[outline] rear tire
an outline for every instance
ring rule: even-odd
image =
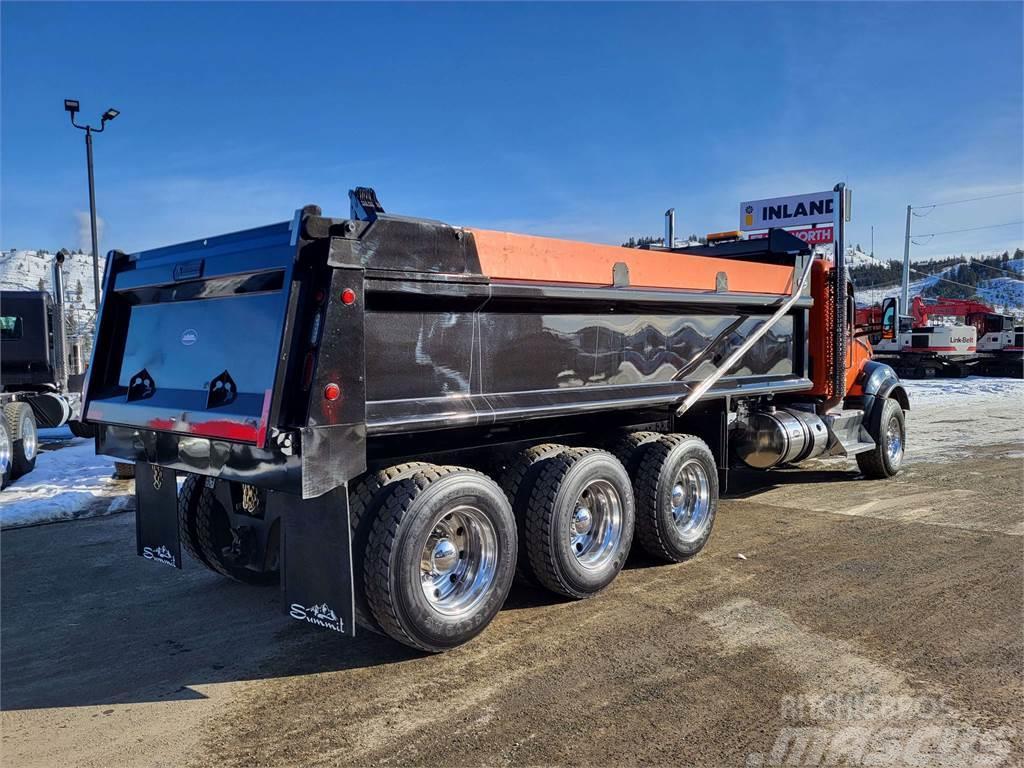
[[[0,417],[0,489],[5,488],[9,483],[11,479],[12,467],[12,447],[10,437],[4,420]]]
[[[201,551],[196,528],[196,512],[199,501],[199,496],[206,487],[206,478],[198,475],[190,474],[185,477],[178,496],[179,539],[188,554],[195,560],[207,568],[214,570],[206,560]]]
[[[378,512],[370,536],[364,568],[367,601],[377,622],[388,635],[407,646],[430,652],[440,652],[470,641],[488,625],[505,601],[514,576],[517,541],[513,512],[505,495],[495,481],[473,470],[457,467],[438,467],[421,470],[411,477],[390,485],[386,501]]]
[[[11,445],[11,479],[15,479],[32,471],[35,467],[38,450],[38,437],[36,420],[31,408],[27,403],[19,402],[8,403],[3,408],[3,414]]]
[[[134,479],[136,475],[135,464],[130,462],[115,462],[114,467],[114,477],[118,479]]]
[[[349,493],[352,565],[355,611],[356,620],[366,628],[378,632],[383,631],[371,612],[367,601],[364,574],[364,564],[370,534],[379,511],[389,495],[390,486],[425,469],[436,469],[435,465],[424,462],[408,462],[367,474],[354,484]]]
[[[232,543],[231,519],[217,493],[217,483],[211,485],[202,477],[191,475],[186,479],[179,497],[179,526],[182,542],[189,554],[212,571],[233,580],[252,585],[266,585],[276,583],[279,578],[279,570],[275,568],[259,571],[232,562],[224,552]],[[277,540],[272,531],[268,538],[271,542]]]
[[[868,432],[876,444],[874,450],[856,455],[857,465],[866,478],[883,479],[893,477],[900,471],[905,453],[905,416],[902,408],[896,400],[888,398],[883,401],[878,419],[873,419]]]
[[[96,426],[92,424],[86,424],[77,420],[69,420],[67,424],[72,434],[78,438],[94,438],[97,434]]]
[[[531,493],[545,462],[569,449],[565,445],[554,443],[546,443],[527,448],[516,455],[505,469],[499,479],[499,484],[505,492],[512,506],[517,525],[518,549],[516,576],[520,582],[533,586],[538,584],[529,565],[525,537],[525,517]]]
[[[634,477],[647,447],[663,435],[657,431],[639,431],[626,434],[611,446],[609,450],[622,463],[630,477]]]
[[[712,453],[703,441],[691,435],[671,434],[662,436],[650,445],[635,476],[635,491],[637,503],[637,537],[644,550],[653,557],[670,562],[680,562],[697,554],[709,540],[717,509],[719,492],[717,471]]]
[[[586,598],[598,593],[612,582],[623,566],[632,543],[634,524],[634,500],[630,480],[621,462],[610,453],[592,448],[578,448],[563,452],[546,463],[533,488],[525,516],[525,542],[532,576],[541,584],[552,591],[572,598]]]

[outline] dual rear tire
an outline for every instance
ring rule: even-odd
[[[497,483],[481,473],[461,467],[429,466],[391,485],[370,531],[363,561],[363,580],[367,605],[379,628],[405,645],[429,652],[440,652],[462,644],[476,636],[490,623],[506,599],[514,577],[518,546],[515,521],[510,503]]]
[[[30,406],[23,402],[12,402],[3,406],[0,418],[0,487],[4,487],[12,481],[34,469],[38,452],[38,436],[36,418]]]
[[[223,481],[212,481],[200,476],[191,474],[186,477],[178,494],[179,537],[182,545],[191,557],[211,571],[238,582],[255,585],[268,585],[276,583],[279,577],[277,558],[278,546],[276,538],[278,534],[277,523],[270,527],[269,540],[260,550],[265,555],[258,568],[242,564],[232,554],[242,543],[238,537],[246,534],[244,521],[239,525],[235,497],[246,492],[240,484]],[[260,508],[265,509],[265,492],[251,489],[253,513],[259,513]]]
[[[408,646],[430,652],[444,651],[471,640],[489,624],[503,604],[516,574],[559,595],[577,599],[592,597],[607,587],[624,567],[635,533],[650,555],[675,563],[694,556],[708,541],[717,508],[717,473],[711,451],[695,436],[639,434],[620,446],[624,461],[604,450],[545,444],[527,449],[508,463],[501,474],[502,486],[475,470],[425,464],[400,465],[363,479],[350,496],[357,593],[360,621]],[[633,478],[625,467],[634,467]]]
[[[608,451],[546,444],[527,449],[505,466],[502,485],[472,469],[415,462],[392,467],[364,476],[349,492],[355,598],[357,622],[408,646],[429,652],[441,652],[470,641],[491,622],[505,602],[516,573],[557,594],[574,599],[588,598],[604,590],[622,570],[635,536],[651,555],[674,563],[698,553],[709,537],[717,504],[717,476],[710,450],[696,437],[643,432],[619,444],[621,460]],[[219,492],[203,478],[188,476],[178,499],[182,543],[194,558],[218,573],[249,583],[266,583],[271,574],[236,566],[224,555],[230,547],[229,515]]]

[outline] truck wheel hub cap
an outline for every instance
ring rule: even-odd
[[[691,458],[683,464],[671,489],[669,503],[673,520],[680,536],[687,542],[695,541],[704,534],[710,519],[711,500],[710,487],[708,476],[702,464]]]
[[[11,454],[10,445],[5,432],[0,433],[0,474],[6,474],[7,470],[11,463]]]
[[[886,450],[891,464],[896,465],[902,460],[903,444],[901,431],[897,420],[893,417],[888,424],[886,434]]]
[[[435,545],[432,557],[433,561],[434,571],[440,573],[446,573],[452,570],[456,565],[458,561],[458,551],[450,539],[439,539]]]
[[[495,526],[481,509],[467,504],[444,510],[437,517],[423,546],[420,557],[420,581],[423,593],[430,607],[438,613],[454,620],[463,619],[477,610],[491,592],[494,585],[498,561],[498,536]]]
[[[580,507],[574,512],[573,527],[574,533],[578,535],[589,533],[592,527],[593,520],[593,516],[589,509],[585,507]]]
[[[576,501],[569,527],[569,542],[571,551],[580,565],[589,570],[600,569],[616,558],[623,534],[622,501],[615,487],[607,480],[599,479],[587,484]]]
[[[26,459],[30,461],[36,456],[38,442],[37,431],[35,421],[30,412],[26,412],[22,419],[21,428],[22,449]]]

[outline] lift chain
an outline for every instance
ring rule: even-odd
[[[241,488],[242,492],[242,506],[245,511],[251,514],[255,513],[257,509],[259,501],[257,487],[247,484],[242,484]]]
[[[163,477],[162,467],[158,465],[153,465],[152,470],[152,485],[155,490],[160,490],[162,485]]]

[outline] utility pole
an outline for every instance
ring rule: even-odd
[[[906,211],[906,220],[905,241],[903,271],[903,278],[902,285],[900,314],[907,314],[909,310],[909,289],[910,259],[911,223],[912,207],[908,205]]]
[[[85,132],[90,212],[92,257],[93,263],[94,293],[94,305],[98,313],[100,298],[100,286],[98,256],[98,239],[93,162],[93,155],[92,134],[103,132],[106,122],[114,119],[120,114],[118,110],[111,108],[101,115],[101,124],[99,128],[95,128],[90,125],[78,125],[74,119],[79,109],[79,101],[67,99],[64,102],[65,111],[68,112],[73,126]]]

